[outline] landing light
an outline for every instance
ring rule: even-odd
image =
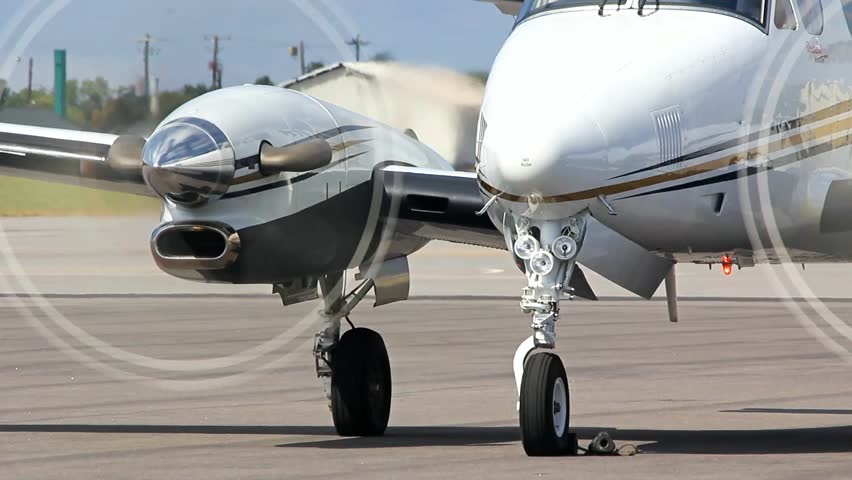
[[[532,258],[535,252],[539,250],[540,244],[536,238],[528,234],[523,234],[518,237],[514,243],[514,253],[520,258],[524,260],[528,260]]]
[[[722,270],[725,275],[731,275],[731,274],[733,270],[733,263],[730,256],[726,255],[722,257]]]
[[[553,255],[545,251],[538,251],[530,260],[530,268],[532,272],[538,275],[548,275],[553,269],[555,261]]]
[[[563,235],[563,236],[558,237],[553,241],[552,248],[553,255],[560,260],[570,260],[577,254],[577,243],[572,237]]]

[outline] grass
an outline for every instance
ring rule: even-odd
[[[51,183],[19,178],[0,176],[0,216],[22,217],[27,216],[100,216],[158,214],[161,204],[158,199],[129,194],[125,194],[75,186]]]

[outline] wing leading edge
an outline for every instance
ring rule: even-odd
[[[384,198],[383,216],[393,218],[398,232],[428,240],[438,240],[507,250],[503,234],[496,229],[488,217],[475,214],[485,206],[475,173],[458,172],[424,169],[401,166],[389,166],[377,173]],[[579,263],[625,289],[645,298],[650,298],[663,281],[674,263],[649,251],[592,218],[587,231],[586,241],[578,256]],[[569,283],[582,298],[596,299],[581,270],[577,269]]]
[[[145,185],[141,173],[141,149],[144,144],[144,139],[136,137],[0,123],[0,174],[34,179],[144,195],[152,195]],[[139,159],[136,163],[127,159]]]

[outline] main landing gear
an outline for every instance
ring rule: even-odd
[[[377,332],[364,328],[356,328],[349,321],[348,315],[375,285],[372,279],[365,281],[349,295],[344,298],[342,274],[325,276],[319,280],[324,302],[321,330],[316,336],[314,350],[317,373],[329,402],[336,431],[340,436],[378,436],[384,433],[388,425],[391,403],[391,373],[388,353],[382,338]],[[341,322],[345,318],[352,328],[340,336]]]
[[[356,328],[345,332],[332,355],[331,398],[331,409],[334,423],[337,433],[342,436],[377,436],[383,434],[388,424],[391,402],[391,373],[387,350],[381,336],[374,331],[364,328]]]
[[[572,448],[569,432],[570,400],[568,380],[561,360],[557,354],[541,351],[554,349],[556,343],[555,326],[560,314],[559,305],[563,295],[570,297],[571,289],[567,286],[586,232],[587,212],[564,220],[531,221],[523,217],[516,220],[516,231],[510,248],[524,263],[528,284],[523,290],[520,305],[523,312],[531,315],[533,334],[519,346],[514,358],[514,371],[519,394],[518,408],[522,442],[525,452],[531,456],[546,456],[567,454]]]

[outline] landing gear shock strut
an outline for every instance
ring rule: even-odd
[[[520,306],[524,313],[531,315],[533,334],[519,346],[514,358],[514,368],[519,395],[518,406],[522,440],[525,451],[530,455],[557,455],[569,452],[569,394],[567,377],[562,363],[557,354],[535,351],[539,349],[554,349],[556,345],[555,327],[560,315],[560,301],[564,296],[570,298],[572,290],[567,285],[576,263],[576,257],[583,243],[589,213],[584,212],[576,216],[561,220],[532,221],[522,217],[516,220],[516,236],[510,248],[523,260],[528,283],[522,292]]]

